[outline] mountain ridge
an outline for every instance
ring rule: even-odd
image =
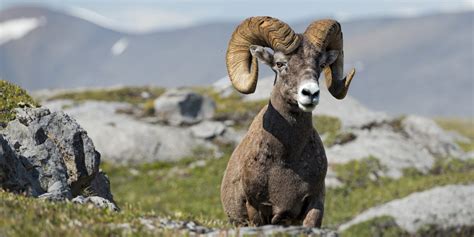
[[[47,22],[23,37],[0,45],[0,76],[30,90],[49,88],[91,87],[117,85],[155,85],[167,87],[203,85],[209,85],[226,74],[224,57],[228,39],[238,22],[211,22],[174,30],[156,31],[144,34],[132,34],[115,31],[67,14],[41,7],[17,7],[0,11],[0,22],[23,17],[44,17]],[[355,65],[358,71],[350,93],[369,107],[394,113],[417,113],[425,115],[450,116],[474,116],[473,95],[472,67],[473,11],[459,13],[435,14],[411,18],[361,19],[342,23],[345,39],[346,70]],[[289,24],[298,32],[302,32],[310,21],[309,19]],[[111,49],[121,40],[128,42],[117,56]],[[262,65],[261,77],[270,75],[271,71]]]

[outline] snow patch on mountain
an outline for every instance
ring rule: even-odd
[[[19,18],[5,21],[0,23],[0,45],[4,44],[12,40],[16,40],[22,38],[30,32],[37,28],[46,24],[46,17],[41,17],[39,18]]]
[[[129,42],[127,38],[121,38],[115,43],[114,44],[111,49],[111,53],[115,56],[121,55],[127,48],[129,44]]]

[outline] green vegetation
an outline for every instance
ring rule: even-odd
[[[323,225],[330,226],[336,226],[348,221],[355,216],[365,210],[371,207],[382,204],[391,200],[402,198],[412,193],[430,189],[437,186],[452,184],[464,184],[471,183],[474,178],[474,160],[464,161],[453,159],[447,159],[442,161],[438,161],[433,168],[428,174],[422,174],[418,172],[407,172],[402,178],[395,180],[383,177],[377,177],[374,179],[370,179],[371,175],[384,168],[377,163],[372,157],[364,160],[352,161],[343,165],[338,165],[334,167],[337,174],[342,177],[347,177],[343,180],[344,186],[337,188],[328,190],[326,197],[326,211]]]
[[[470,142],[466,142],[458,141],[459,146],[464,150],[467,152],[472,151],[474,151],[474,119],[472,118],[467,119],[455,118],[438,118],[434,120],[438,123],[439,127],[440,126],[444,129],[454,131],[468,138]]]
[[[15,108],[27,106],[34,107],[38,106],[37,102],[36,102],[30,97],[26,91],[15,85],[4,80],[0,80],[0,125],[12,120],[15,118],[15,114],[13,110]]]
[[[432,225],[422,226],[415,234],[409,233],[401,228],[395,221],[393,217],[387,216],[381,216],[354,225],[342,232],[341,236],[359,236],[363,237],[368,236],[393,237],[423,237],[427,236],[460,237],[471,237],[474,232],[474,227],[464,226],[452,228],[443,229],[438,226],[430,226]]]
[[[358,224],[350,227],[341,234],[344,236],[370,236],[391,237],[407,237],[411,235],[399,227],[393,218],[388,216],[381,216],[383,217],[378,217]]]
[[[177,163],[161,162],[131,166],[120,166],[106,165],[102,168],[108,173],[112,186],[112,190],[120,207],[134,204],[139,210],[148,211],[155,211],[179,219],[192,219],[209,226],[223,226],[227,223],[220,202],[220,184],[228,159],[224,158],[218,159],[208,155],[204,155],[208,158],[201,160],[207,163],[202,167],[193,167],[193,162],[197,161],[196,157],[190,158],[185,158]],[[231,148],[227,148],[225,157],[230,157]],[[200,151],[196,156],[202,156]]]
[[[68,92],[56,95],[48,99],[50,100],[61,99],[68,99],[80,102],[87,100],[107,101],[120,102],[125,102],[130,103],[136,105],[145,103],[158,97],[165,92],[165,88],[151,87],[120,87],[122,88],[100,89],[94,89],[83,91],[72,92]]]
[[[236,121],[236,128],[246,128],[249,126],[253,119],[264,106],[268,104],[268,100],[252,101],[246,101],[242,100],[241,96],[236,92],[232,92],[229,96],[222,96],[217,92],[211,88],[195,87],[197,88],[192,89],[196,92],[207,96],[214,100],[216,104],[216,111],[215,118],[218,120],[232,120]]]
[[[316,129],[321,137],[323,138],[323,142],[326,147],[332,146],[336,144],[343,144],[352,140],[355,139],[355,135],[351,133],[342,132],[341,127],[342,129],[342,124],[340,120],[336,117],[329,116],[325,115],[318,115],[313,117],[313,125]]]

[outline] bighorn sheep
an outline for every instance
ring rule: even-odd
[[[276,74],[274,85],[269,103],[261,110],[252,123],[246,135],[234,151],[228,163],[221,186],[221,199],[224,210],[231,222],[238,225],[295,224],[311,227],[321,227],[324,208],[325,186],[324,181],[327,169],[327,161],[323,145],[319,136],[312,124],[312,111],[319,102],[319,78],[321,71],[325,72],[326,84],[331,94],[338,99],[344,99],[356,70],[351,70],[347,77],[343,77],[343,42],[340,24],[333,20],[318,20],[309,25],[304,34],[297,34],[285,23],[277,19],[269,17],[252,17],[243,21],[235,30],[230,40],[226,56],[227,70],[233,86],[241,93],[249,94],[255,91],[258,75],[258,66],[257,59],[271,67]],[[264,47],[272,48],[274,53],[267,51]]]

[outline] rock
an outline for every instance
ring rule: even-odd
[[[355,139],[341,145],[335,145],[326,149],[328,160],[332,163],[344,164],[352,160],[359,160],[372,156],[378,159],[387,169],[383,174],[392,178],[400,178],[403,174],[403,170],[407,168],[414,168],[422,172],[426,172],[433,166],[435,159],[451,157],[462,159],[469,159],[469,155],[464,153],[456,143],[454,138],[449,133],[444,131],[433,121],[426,118],[415,116],[408,116],[402,119],[393,119],[377,124],[349,129],[344,129],[355,135]]]
[[[415,168],[420,171],[427,172],[433,166],[435,159],[431,153],[426,149],[421,149],[408,138],[399,133],[395,132],[387,125],[370,129],[360,129],[350,131],[356,135],[356,139],[342,145],[335,145],[326,149],[326,154],[330,163],[335,164],[343,164],[353,160],[360,160],[372,156],[379,160],[381,164],[387,168],[384,175],[394,178],[400,178],[403,174],[403,169],[408,168]]]
[[[433,225],[439,228],[446,229],[454,227],[460,227],[464,226],[471,227],[474,225],[474,198],[474,185],[470,185],[451,185],[435,188],[425,191],[412,194],[402,199],[394,200],[382,205],[368,209],[350,221],[340,226],[339,230],[342,231],[353,225],[366,221],[376,217],[387,216],[393,217],[398,225],[410,233],[415,234],[422,226]]]
[[[95,177],[91,182],[88,191],[92,192],[94,196],[96,196],[104,198],[114,203],[114,199],[112,193],[110,189],[110,182],[107,176],[104,172],[100,170],[99,173],[97,173]]]
[[[69,199],[80,194],[91,185],[92,180],[97,179],[99,174],[100,154],[96,151],[91,139],[87,136],[87,132],[75,122],[76,121],[63,112],[51,112],[45,108],[23,108],[17,110],[16,119],[8,123],[7,127],[0,131],[0,141],[2,146],[0,164],[7,163],[9,165],[0,165],[0,174],[6,173],[5,178],[0,179],[1,185],[15,192],[23,191],[26,195],[56,201]],[[101,187],[108,190],[109,194],[101,193],[105,196],[112,197],[108,188],[109,183],[101,183]]]
[[[80,125],[87,130],[97,149],[102,155],[103,159],[116,163],[137,163],[157,161],[175,161],[193,155],[196,148],[200,147],[211,150],[217,150],[216,146],[210,142],[203,139],[193,137],[188,127],[178,127],[159,124],[150,124],[143,121],[140,121],[129,115],[116,113],[117,110],[122,110],[131,107],[131,104],[124,103],[93,101],[87,101],[82,103],[71,106],[66,106],[63,111],[76,119]],[[49,101],[44,105],[49,107]],[[62,106],[56,106],[57,109]]]
[[[119,211],[119,209],[116,205],[116,204],[102,197],[97,196],[93,196],[85,197],[80,195],[71,200],[74,203],[83,205],[87,204],[91,204],[98,208],[107,209],[114,211]]]
[[[199,138],[208,139],[213,138],[220,135],[225,131],[226,127],[222,122],[214,121],[204,121],[200,123],[192,126],[191,128],[190,126],[191,133],[194,137]]]
[[[401,123],[403,130],[410,139],[417,144],[422,148],[428,149],[430,153],[436,156],[441,157],[461,157],[463,154],[463,152],[456,143],[454,136],[440,128],[433,120],[426,118],[418,116],[411,115],[404,118]]]
[[[205,119],[209,119],[213,117],[215,109],[215,104],[213,100],[191,91],[185,90],[170,90],[165,93],[154,101],[155,113],[158,118],[167,123],[174,126],[195,124]]]
[[[37,197],[42,193],[44,193],[44,191],[41,187],[40,183],[28,173],[27,169],[24,164],[28,164],[27,159],[23,162],[12,149],[9,143],[4,138],[2,134],[0,134],[0,187],[5,190],[16,193],[25,193],[31,196]],[[29,165],[28,168],[32,168]]]

